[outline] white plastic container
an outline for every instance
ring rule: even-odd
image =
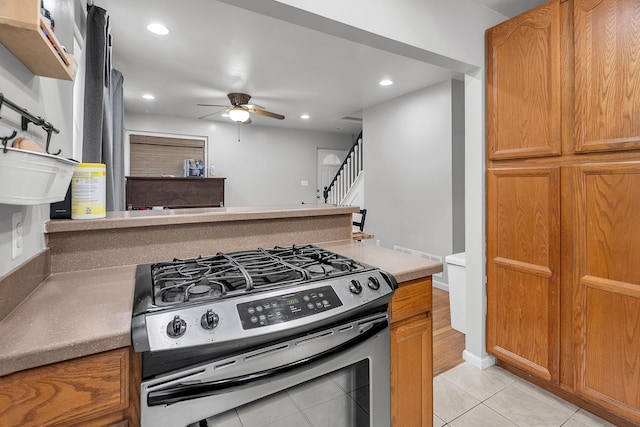
[[[78,162],[57,156],[14,148],[6,147],[6,153],[0,144],[0,180],[3,184],[0,189],[0,204],[21,205],[34,205],[58,202],[64,200],[74,171]]]
[[[466,284],[466,252],[448,255],[444,258],[447,265],[451,320],[451,324],[452,328],[465,334],[467,329],[466,314],[466,297],[467,293]]]
[[[71,219],[85,219],[104,218],[106,215],[106,165],[95,163],[79,163],[73,175],[71,186]]]

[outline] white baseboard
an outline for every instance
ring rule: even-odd
[[[440,289],[444,291],[449,292],[449,285],[445,283],[439,281],[433,280],[433,287]]]
[[[464,360],[468,363],[480,369],[485,369],[496,364],[496,360],[494,356],[488,355],[483,358],[477,356],[466,350],[464,350],[462,355]]]

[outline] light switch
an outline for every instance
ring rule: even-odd
[[[309,185],[309,181],[307,180],[302,180],[301,182],[301,186],[307,186]]]

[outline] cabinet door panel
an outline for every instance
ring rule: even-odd
[[[640,422],[640,269],[638,263],[640,259],[640,162],[596,164],[575,167],[577,187],[576,221],[578,225],[577,244],[579,256],[576,267],[576,358],[578,362],[576,374],[576,390],[585,397],[600,402],[610,409]]]
[[[432,356],[432,324],[431,313],[423,313],[391,327],[390,347],[392,388],[391,392],[392,418],[392,427],[418,427],[431,426],[433,421],[432,377],[433,373]]]
[[[515,18],[488,30],[486,34],[487,49],[486,54],[487,85],[486,92],[488,158],[495,159],[520,158],[559,155],[561,150],[560,129],[560,71],[559,38],[560,22],[558,1],[550,1]]]
[[[640,30],[640,3],[636,0],[575,0],[573,9],[574,31],[574,81],[575,143],[576,151],[581,152],[636,149],[640,149]]]
[[[640,286],[630,290],[623,284],[618,284],[591,278],[585,276],[581,282],[584,317],[580,330],[583,336],[582,352],[581,357],[582,362],[579,389],[582,394],[594,400],[604,402],[612,409],[632,413],[640,422]]]
[[[69,425],[75,422],[126,409],[128,402],[128,389],[129,349],[120,349],[19,372],[0,378],[0,426],[22,426]]]
[[[559,346],[559,262],[560,240],[559,229],[560,211],[559,195],[560,175],[556,167],[525,169],[493,169],[488,171],[487,186],[487,289],[488,299],[487,332],[487,349],[491,353],[545,379],[556,381],[558,376]]]

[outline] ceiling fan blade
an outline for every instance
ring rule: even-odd
[[[254,113],[265,116],[281,120],[283,120],[286,116],[282,115],[264,110],[260,109],[252,108],[248,110],[249,112]]]
[[[263,106],[255,104],[242,104],[244,105],[240,105],[240,107],[250,110],[255,109],[266,109]]]
[[[227,105],[209,104],[205,104],[199,103],[198,106],[213,107],[230,108],[232,108],[231,107]]]
[[[221,113],[221,111],[214,111],[216,112],[211,112],[197,118],[199,119],[203,119],[208,117],[214,115]]]

